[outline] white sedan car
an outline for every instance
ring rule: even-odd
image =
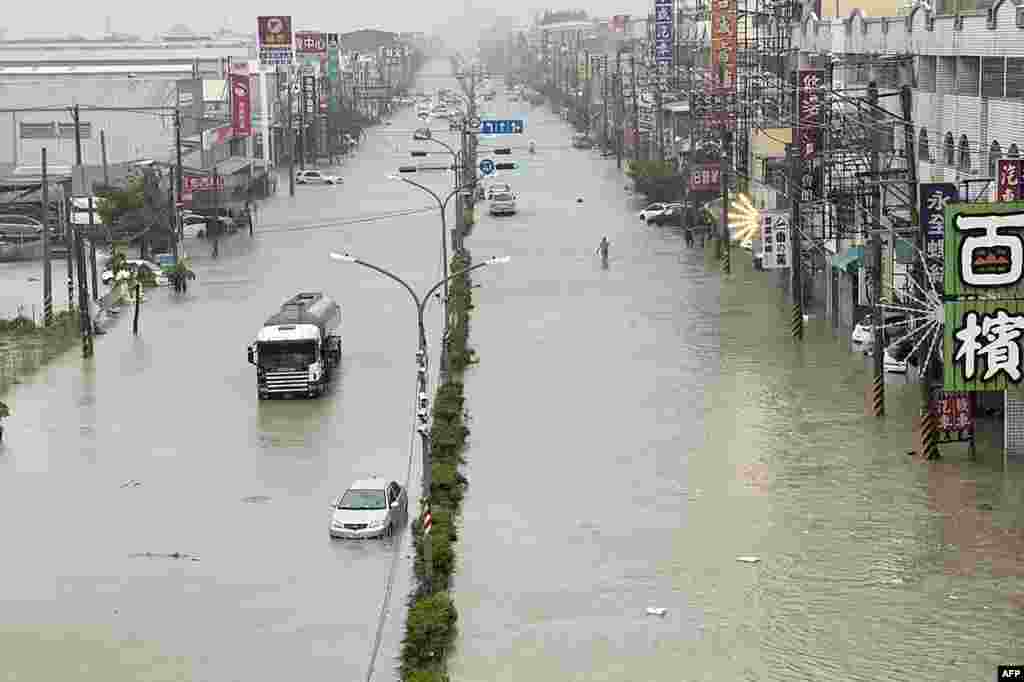
[[[406,492],[397,482],[378,477],[354,482],[343,496],[335,499],[331,506],[332,513],[329,529],[330,537],[335,538],[359,539],[377,537],[389,537],[406,521],[408,510],[408,500]]]
[[[642,221],[647,222],[666,211],[670,208],[670,204],[666,203],[652,203],[642,210],[640,211],[639,216]]]
[[[336,176],[324,173],[318,170],[304,170],[296,172],[296,184],[325,184],[329,185],[342,184],[343,180]]]
[[[133,259],[126,262],[129,269],[133,272],[140,268],[147,269],[151,271],[158,286],[164,286],[168,284],[169,280],[164,274],[162,269],[158,264],[143,260]],[[101,281],[107,285],[111,284],[115,275],[112,270],[106,268],[101,275]]]
[[[508,192],[505,192],[492,195],[489,205],[489,212],[491,216],[500,215],[513,215],[517,211],[515,199],[515,195]]]

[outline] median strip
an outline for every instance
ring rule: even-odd
[[[447,680],[446,661],[456,636],[457,612],[449,592],[455,565],[456,524],[468,482],[461,471],[469,430],[464,423],[465,403],[463,378],[465,369],[476,361],[473,350],[468,346],[469,314],[472,309],[470,276],[466,274],[452,280],[449,293],[453,320],[448,343],[448,374],[436,391],[430,435],[431,459],[431,488],[424,502],[429,502],[429,533],[424,533],[424,513],[412,525],[415,554],[414,564],[415,586],[411,596],[400,657],[400,673],[404,682],[443,682]],[[451,271],[455,272],[470,267],[472,258],[464,251],[452,258]]]

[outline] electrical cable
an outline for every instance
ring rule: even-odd
[[[379,221],[388,219],[428,213],[437,210],[436,205],[421,208],[409,209],[360,217],[317,223],[308,223],[285,225],[264,229],[256,229],[254,234],[268,234],[286,232],[296,232],[334,228]]]

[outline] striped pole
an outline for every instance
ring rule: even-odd
[[[432,517],[428,505],[425,510],[422,521],[424,535],[428,535],[432,527]]]
[[[920,450],[924,459],[931,460],[941,459],[938,446],[938,427],[937,420],[929,408],[921,417],[920,442]]]
[[[871,391],[871,414],[875,417],[882,417],[885,415],[884,382],[884,374],[880,376],[876,374],[873,379]]]
[[[730,255],[731,247],[729,239],[727,238],[722,241],[721,257],[720,259],[721,273],[728,276],[731,272],[731,266]]]
[[[429,503],[426,503],[422,519],[423,531],[423,547],[426,589],[427,593],[433,593],[433,572],[432,545],[430,537],[430,531],[432,527],[432,517],[430,512]]]
[[[802,340],[804,331],[803,309],[799,300],[793,304],[792,310],[791,329],[792,336],[794,340]]]

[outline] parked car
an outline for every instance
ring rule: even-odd
[[[646,222],[661,226],[669,225],[682,227],[683,223],[683,206],[680,204],[669,204],[662,212],[655,215]]]
[[[594,143],[589,136],[583,133],[578,133],[573,136],[572,141],[572,147],[579,149],[590,149],[594,147]]]
[[[160,265],[149,261],[148,260],[127,260],[127,265],[130,271],[134,272],[141,268],[149,270],[153,275],[158,286],[164,286],[168,284],[168,280],[164,273]],[[114,274],[108,267],[101,275],[101,280],[104,284],[109,285],[113,282]]]
[[[659,202],[650,204],[642,210],[640,211],[639,216],[642,221],[647,222],[651,221],[655,217],[666,211],[670,205],[666,203],[661,203]]]
[[[874,344],[874,318],[873,314],[868,314],[859,322],[855,326],[851,335],[851,341],[856,344]],[[897,339],[907,333],[911,328],[903,326],[895,326],[907,322],[907,317],[898,311],[893,311],[884,314],[885,322],[883,326],[883,333],[885,337],[893,336],[894,332]]]
[[[512,189],[510,185],[506,183],[494,183],[489,186],[486,194],[486,198],[488,201],[492,200],[495,195],[502,193],[511,193]]]
[[[493,195],[490,201],[489,208],[490,215],[510,215],[516,213],[516,209],[515,196],[509,192],[501,192]]]
[[[377,537],[389,537],[404,523],[408,512],[408,499],[406,491],[395,481],[388,482],[382,477],[356,481],[341,497],[336,498],[331,506],[332,514],[328,532],[332,538],[342,538],[357,539]]]
[[[326,184],[330,185],[339,184],[343,182],[341,178],[328,174],[324,173],[319,170],[304,170],[296,172],[296,184]]]

